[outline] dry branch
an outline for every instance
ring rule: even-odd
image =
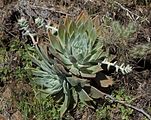
[[[131,108],[141,113],[145,116],[147,117],[145,118],[149,118],[147,119],[151,120],[151,116],[142,109],[136,107],[125,102],[126,101],[121,101],[116,99],[110,95],[106,94],[105,97],[107,100],[108,98],[113,102],[118,103],[130,108]]]

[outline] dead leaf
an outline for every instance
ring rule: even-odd
[[[100,83],[102,87],[108,87],[113,85],[113,81],[112,78],[111,78],[108,76],[105,77],[108,78],[104,80],[100,80]]]

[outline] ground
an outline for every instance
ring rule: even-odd
[[[106,17],[110,18],[114,21],[119,21],[120,24],[124,26],[128,26],[128,23],[132,22],[136,24],[136,30],[126,41],[126,47],[125,52],[130,51],[126,55],[122,53],[118,52],[115,54],[127,56],[120,60],[125,62],[133,67],[133,71],[127,75],[120,75],[116,73],[113,73],[112,76],[114,79],[114,84],[111,88],[111,94],[116,98],[121,101],[125,101],[130,104],[142,109],[147,113],[151,115],[151,48],[150,42],[151,36],[151,5],[150,0],[126,0],[128,1],[120,0],[101,0],[50,0],[28,0],[28,2],[21,0],[1,0],[0,3],[0,120],[47,120],[54,120],[59,119],[58,105],[55,105],[53,100],[50,98],[44,100],[37,95],[36,86],[31,85],[32,76],[28,69],[33,64],[28,56],[28,50],[32,51],[33,47],[29,39],[24,39],[18,27],[17,23],[18,19],[23,16],[30,20],[37,17],[41,17],[47,20],[49,19],[57,24],[67,15],[73,18],[77,16],[82,10],[86,10],[91,17],[99,16],[101,22],[105,16]],[[118,103],[109,103],[104,102],[97,106],[97,110],[92,110],[80,104],[77,109],[66,114],[64,119],[87,120],[137,120],[146,120],[143,114],[133,109],[124,106]],[[112,52],[114,52],[114,46],[113,48]],[[118,47],[123,47],[119,45]]]

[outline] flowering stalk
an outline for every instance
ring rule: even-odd
[[[132,71],[132,67],[130,65],[124,66],[124,64],[123,62],[120,66],[116,64],[118,62],[116,61],[113,63],[108,62],[107,59],[105,59],[100,63],[99,64],[99,65],[106,64],[107,66],[108,71],[111,66],[112,66],[116,68],[116,72],[122,71],[121,72],[123,73],[121,74],[126,74],[131,72]]]
[[[28,23],[26,19],[22,17],[22,18],[18,20],[18,23],[20,27],[20,30],[24,30],[26,32],[22,34],[25,35],[30,36],[34,45],[36,45],[38,42],[38,38],[37,41],[34,39],[34,36],[36,36],[36,33],[31,33],[29,27]],[[46,24],[45,26],[44,19],[42,19],[38,17],[38,18],[35,19],[35,24],[36,24],[38,28],[40,28],[44,26],[47,30],[47,32],[50,28],[52,32],[52,34],[53,34],[58,31],[58,29],[49,25],[51,24],[49,22],[47,26]]]

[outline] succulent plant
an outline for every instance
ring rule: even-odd
[[[91,78],[95,77],[96,73],[102,70],[102,68],[97,63],[102,61],[107,57],[109,57],[107,53],[103,48],[103,44],[99,39],[99,33],[100,31],[99,27],[98,18],[97,17],[92,20],[89,17],[86,13],[81,13],[81,15],[74,21],[71,20],[67,17],[65,20],[64,24],[60,24],[58,31],[58,36],[54,36],[50,31],[48,34],[50,42],[50,45],[49,50],[56,60],[60,62],[60,63],[64,68],[68,70],[70,75],[74,75],[78,77],[87,78]]]
[[[58,100],[63,99],[63,103],[60,110],[61,116],[65,113],[68,108],[75,108],[77,104],[79,99],[86,104],[91,107],[95,102],[93,99],[103,98],[103,93],[94,87],[90,85],[90,80],[95,78],[97,73],[103,70],[98,63],[108,56],[103,49],[103,45],[99,39],[99,30],[98,25],[93,23],[95,21],[96,23],[98,18],[90,19],[86,13],[82,13],[75,21],[73,21],[67,17],[64,24],[60,24],[58,31],[58,35],[53,35],[50,30],[48,33],[49,44],[45,50],[41,44],[36,45],[36,49],[38,53],[42,60],[39,60],[33,57],[34,62],[42,69],[40,70],[32,71],[36,77],[36,83],[42,86],[43,88],[42,92],[48,93],[50,95],[54,96],[60,93],[64,93],[59,96]]]
[[[42,92],[46,93],[62,103],[60,110],[61,118],[67,110],[72,109],[76,107],[79,100],[91,107],[96,104],[96,100],[104,97],[105,93],[102,92],[91,83],[96,82],[102,87],[107,87],[113,83],[111,78],[110,78],[102,72],[103,70],[100,64],[108,64],[108,67],[116,65],[114,64],[109,64],[115,57],[111,55],[104,48],[103,42],[100,39],[101,32],[99,26],[99,18],[97,17],[91,19],[86,12],[82,12],[76,19],[77,20],[72,20],[67,16],[63,24],[61,23],[56,31],[57,31],[57,35],[54,35],[51,31],[51,26],[46,25],[48,35],[46,44],[42,41],[39,40],[39,44],[34,44],[39,56],[39,58],[32,56],[33,60],[40,68],[33,71],[35,78],[35,82],[41,86],[42,86]],[[44,25],[41,20],[37,19],[39,26]],[[122,69],[123,67],[122,65],[117,71]],[[32,34],[29,34],[33,40]],[[97,73],[101,73],[100,77]],[[107,57],[108,63],[106,60]]]

